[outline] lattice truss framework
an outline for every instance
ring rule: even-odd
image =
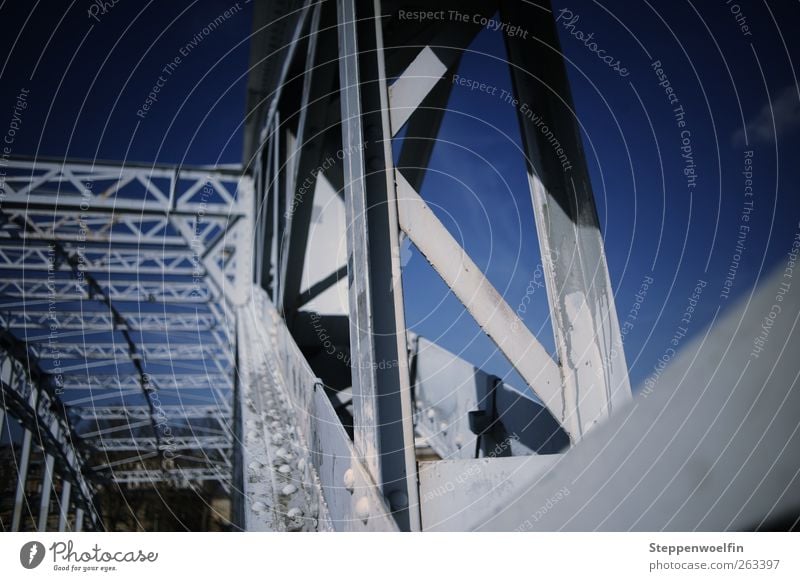
[[[52,160],[13,159],[5,168],[0,215],[0,327],[25,346],[42,375],[49,378],[67,409],[75,434],[90,453],[86,465],[99,478],[134,485],[167,480],[183,486],[214,479],[229,487],[232,445],[231,418],[235,357],[235,311],[248,297],[252,219],[252,186],[250,178],[234,170]]]

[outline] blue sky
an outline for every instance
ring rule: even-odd
[[[784,262],[800,219],[797,158],[800,133],[800,106],[790,57],[798,60],[797,42],[789,34],[799,15],[785,4],[772,9],[787,44],[786,48],[769,13],[752,2],[741,8],[750,14],[751,37],[743,36],[733,16],[722,3],[693,7],[688,3],[625,3],[625,9],[578,1],[555,4],[555,13],[564,8],[579,16],[574,29],[558,27],[592,178],[619,315],[622,322],[643,294],[641,307],[625,335],[625,349],[633,385],[639,385],[651,372],[680,326],[689,330],[679,348],[779,263]],[[500,90],[511,88],[501,34],[485,31],[475,40],[462,62],[459,75],[498,87],[495,96],[455,85],[433,158],[432,170],[422,189],[423,196],[437,206],[437,213],[515,310],[531,288],[535,291],[524,320],[547,348],[553,350],[552,330],[547,319],[547,297],[536,284],[539,255],[524,167],[515,149],[520,144],[514,108],[499,99]],[[510,368],[420,257],[406,266],[408,321],[415,329],[501,376]],[[600,61],[570,30],[592,33],[597,44],[622,60],[630,74],[623,78]],[[671,105],[651,64],[658,59],[683,107],[687,127],[679,128]],[[689,129],[698,185],[689,189],[685,175],[681,133]],[[741,224],[749,227],[728,299],[722,297],[723,284],[734,257]],[[745,150],[752,151],[753,207],[743,223]],[[681,322],[699,280],[706,283],[688,326]],[[772,137],[772,102],[778,137]],[[743,119],[750,143],[743,143]],[[642,294],[642,284],[653,280]]]
[[[753,35],[744,36],[727,4],[680,1],[605,3],[579,0],[554,5],[580,16],[575,25],[622,62],[631,74],[621,78],[559,23],[559,31],[591,173],[620,317],[624,318],[635,303],[643,281],[653,278],[638,315],[626,337],[626,353],[634,385],[643,382],[668,346],[699,278],[707,283],[688,330],[692,337],[785,258],[800,219],[798,148],[800,141],[800,113],[795,75],[800,53],[796,34],[800,11],[795,3],[739,2]],[[122,1],[95,23],[82,9],[63,14],[40,4],[24,27],[30,3],[17,2],[0,10],[0,37],[9,57],[1,66],[0,111],[11,111],[18,89],[30,89],[30,104],[13,154],[207,164],[240,162],[250,21],[248,4],[183,58],[144,120],[136,115],[163,68],[199,29],[233,4],[224,0],[177,5],[151,3],[137,16],[140,7]],[[514,109],[494,96],[455,86],[422,193],[515,310],[538,275],[539,253],[523,161],[518,155],[519,133]],[[413,254],[404,271],[409,326],[472,362],[521,386],[506,362],[418,253]],[[511,87],[500,33],[485,31],[474,41],[458,73],[504,89]],[[742,222],[744,150],[753,150],[754,207],[730,299],[720,297]],[[659,59],[685,110],[698,178],[694,190],[687,189],[679,127],[651,63]],[[544,291],[536,286],[524,319],[549,350],[553,344]],[[749,145],[742,143],[742,127],[748,128]],[[773,105],[777,139],[771,135]]]

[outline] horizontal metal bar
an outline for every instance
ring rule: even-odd
[[[206,331],[220,327],[221,323],[213,313],[188,313],[184,312],[166,313],[126,313],[127,325],[115,320],[111,313],[96,311],[56,311],[51,313],[46,310],[13,307],[13,311],[0,309],[0,326],[9,329],[23,329],[27,328],[48,329],[53,325],[58,329],[77,329],[89,331],[110,331],[124,328],[133,331]]]
[[[75,249],[72,244],[64,247],[79,254],[83,270],[89,271],[99,271],[103,273],[137,275],[143,274],[180,275],[189,276],[194,275],[201,276],[205,275],[205,268],[196,258],[192,250],[188,248],[180,250],[149,247],[118,249],[112,247]],[[0,269],[17,269],[25,272],[58,270],[54,267],[55,258],[45,243],[33,240],[21,243],[17,241],[9,242],[0,242]]]
[[[103,280],[103,293],[112,300],[120,300],[150,302],[204,303],[213,299],[212,292],[207,285],[191,282],[123,281],[118,279],[110,284]],[[0,296],[7,297],[31,299],[49,299],[59,301],[89,299],[89,287],[73,280],[55,280],[22,278],[13,280],[0,280]]]
[[[205,374],[175,373],[173,374],[148,374],[149,381],[160,390],[208,389],[212,387],[231,387],[231,377],[227,375],[211,373]],[[100,373],[82,377],[78,375],[66,375],[63,379],[63,389],[90,389],[97,390],[101,389],[120,390],[140,388],[138,375],[104,374]]]
[[[79,420],[121,420],[149,418],[151,412],[147,406],[119,406],[101,407],[74,408],[71,410]],[[230,413],[218,406],[212,405],[190,405],[164,405],[159,407],[159,415],[163,414],[167,419],[207,419],[225,421],[230,420]]]
[[[119,166],[98,166],[73,162],[55,163],[11,159],[6,166],[5,190],[6,198],[12,200],[16,197],[24,197],[32,201],[42,201],[56,205],[73,205],[80,207],[116,209],[127,208],[133,209],[154,208],[169,211],[173,203],[176,209],[197,211],[203,209],[212,211],[216,208],[236,208],[237,200],[222,183],[231,181],[235,189],[238,177],[210,171],[182,170],[178,168],[148,169]],[[145,195],[133,199],[121,193],[132,185],[137,188],[136,193]],[[48,188],[56,193],[51,196],[41,191],[49,192]],[[97,181],[108,185],[98,186]]]
[[[61,399],[66,407],[77,407],[90,405],[101,406],[110,401],[115,405],[119,405],[126,398],[138,398],[138,402],[142,396],[141,387],[135,390],[121,391],[109,391],[92,394],[81,398],[71,399],[66,390]],[[217,390],[206,388],[207,394],[200,394],[190,391],[182,393],[171,393],[172,390],[159,390],[159,396],[162,400],[169,396],[187,405],[215,405],[225,410],[230,409],[229,398],[221,397]]]
[[[210,455],[213,450],[229,450],[233,444],[228,436],[211,436],[199,435],[197,436],[185,436],[157,439],[153,437],[108,438],[86,439],[87,443],[104,452],[139,451],[155,451],[159,445],[164,449],[175,450],[201,450]]]
[[[115,483],[128,485],[135,484],[173,483],[180,485],[187,485],[193,482],[202,482],[215,481],[226,482],[231,479],[230,470],[224,467],[218,468],[179,468],[167,470],[114,470],[111,475],[112,479]]]
[[[140,343],[135,356],[150,361],[177,361],[189,359],[201,360],[206,359],[231,359],[231,349],[225,350],[215,343],[203,344],[156,344]],[[81,358],[90,359],[110,359],[118,357],[127,357],[131,355],[128,345],[124,343],[104,344],[86,342],[85,344],[56,342],[58,343],[45,343],[40,346],[31,348],[38,358],[43,359]]]

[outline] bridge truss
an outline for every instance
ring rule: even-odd
[[[0,325],[10,345],[25,352],[24,363],[36,361],[34,384],[48,386],[47,395],[58,402],[63,429],[49,434],[57,444],[46,444],[34,436],[52,420],[41,414],[21,415],[8,408],[3,438],[14,457],[21,457],[13,506],[3,507],[3,528],[22,530],[54,528],[53,514],[61,514],[58,528],[103,527],[99,507],[88,505],[97,489],[164,484],[183,487],[214,481],[229,492],[233,457],[232,416],[236,358],[235,312],[249,294],[252,187],[249,177],[227,170],[52,160],[13,159],[5,168],[4,195],[0,216]],[[62,456],[48,452],[53,445],[74,446],[82,465],[74,467]],[[26,490],[42,490],[40,505],[33,505]],[[50,501],[55,479],[62,494],[58,503]],[[85,495],[70,504],[70,488]],[[32,470],[31,457],[45,467]]]
[[[416,8],[403,0],[284,1],[255,3],[243,171],[16,159],[8,168],[0,217],[0,317],[5,398],[3,430],[27,460],[14,473],[14,501],[2,515],[5,528],[43,530],[58,513],[58,528],[103,527],[94,499],[110,485],[133,490],[156,482],[189,487],[215,482],[231,494],[234,525],[246,530],[319,531],[752,529],[799,510],[798,451],[796,371],[780,349],[751,361],[739,330],[770,309],[776,277],[715,324],[661,375],[658,391],[633,398],[595,203],[552,15],[546,2],[438,0],[434,9],[473,16],[416,23],[397,16]],[[526,27],[531,39],[505,35],[504,42],[515,100],[532,104],[558,136],[561,151],[520,111],[520,163],[525,165],[557,352],[552,357],[442,222],[421,190],[462,54],[491,17]],[[522,392],[407,329],[401,254],[405,240],[414,246],[528,385]],[[771,330],[776,342],[796,350],[799,335],[786,317]]]

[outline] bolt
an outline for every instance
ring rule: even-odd
[[[395,511],[400,510],[407,509],[409,502],[408,495],[404,491],[400,490],[394,490],[389,496],[389,500],[391,508]]]
[[[352,494],[354,490],[355,482],[355,477],[354,473],[352,469],[347,469],[344,474],[343,480],[345,488]]]

